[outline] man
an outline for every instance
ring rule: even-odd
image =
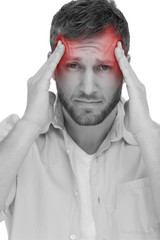
[[[0,164],[0,204],[1,220],[5,220],[10,240],[49,240],[53,239],[108,240],[129,240],[160,239],[160,143],[160,132],[159,125],[152,120],[149,113],[144,85],[138,79],[129,63],[129,33],[127,21],[113,1],[101,0],[76,0],[64,5],[53,18],[50,34],[50,39],[52,52],[48,54],[48,59],[36,74],[28,80],[28,94],[27,105],[23,116],[20,120],[17,115],[11,115],[1,123]],[[57,88],[57,96],[48,91],[51,78],[55,79]],[[129,100],[125,102],[121,95],[123,82],[125,81],[129,96]]]

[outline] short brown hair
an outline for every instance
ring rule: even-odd
[[[116,6],[115,2],[112,0],[73,0],[63,6],[53,17],[51,24],[50,35],[50,43],[52,51],[54,50],[56,42],[57,35],[63,35],[67,39],[75,39],[83,36],[83,38],[91,38],[97,36],[103,32],[107,27],[113,26],[115,34],[119,36],[122,41],[123,46],[125,50],[126,54],[128,53],[130,44],[130,36],[129,31],[128,24],[124,16],[120,10]]]

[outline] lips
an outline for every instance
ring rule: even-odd
[[[102,101],[93,100],[89,100],[91,101],[80,99],[79,99],[74,100],[80,102],[85,103],[93,103],[91,104],[96,103],[100,103]]]
[[[87,108],[95,108],[93,109],[97,108],[97,106],[102,102],[100,101],[94,101],[96,100],[92,101],[94,100],[90,101],[84,100],[86,101],[82,100],[75,100],[79,106],[86,109]]]

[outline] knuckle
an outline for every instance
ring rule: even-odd
[[[10,121],[12,125],[15,125],[18,120],[20,119],[18,115],[16,114],[12,114],[10,117]]]
[[[33,77],[32,77],[28,79],[27,84],[28,85],[30,85],[33,80]]]
[[[146,92],[146,89],[144,84],[142,83],[141,82],[140,86],[143,92]]]
[[[36,82],[34,81],[38,78],[36,76],[32,76],[34,77],[29,78],[27,82],[27,86],[30,87]]]
[[[146,89],[144,84],[143,83],[139,83],[138,86],[139,86],[139,90],[141,93],[146,95]]]

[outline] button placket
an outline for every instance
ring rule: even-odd
[[[64,133],[64,137],[66,149],[67,154],[70,155],[71,151],[71,145],[70,140],[69,140],[67,135],[65,131],[62,133]]]
[[[76,189],[75,194],[75,196],[78,197],[79,195],[79,193]]]

